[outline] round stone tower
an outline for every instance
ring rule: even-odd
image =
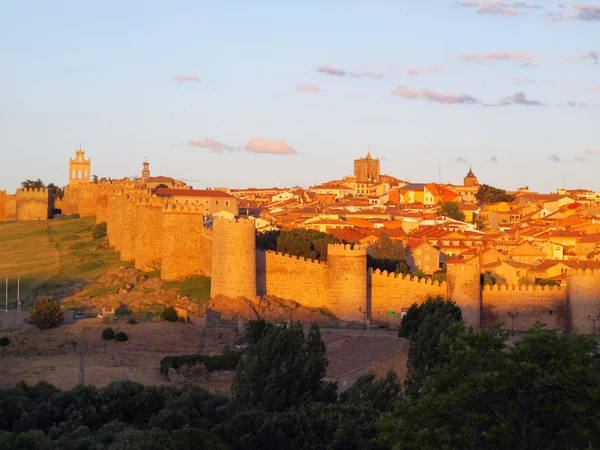
[[[600,334],[600,271],[584,270],[580,269],[569,274],[567,281],[567,297],[571,327],[570,331],[583,334]]]
[[[327,306],[336,316],[343,320],[354,321],[361,321],[369,317],[370,313],[367,302],[367,247],[359,245],[330,244],[328,248],[327,264],[328,268],[328,288],[329,296]]]
[[[480,270],[479,265],[459,263],[453,263],[451,260],[447,265],[447,299],[454,301],[461,309],[463,318],[466,324],[476,329],[481,328],[481,297]]]
[[[222,295],[233,298],[240,296],[250,298],[257,296],[256,271],[256,256],[255,227],[253,219],[214,219],[213,224],[211,287],[211,297]]]

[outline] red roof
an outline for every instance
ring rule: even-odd
[[[182,197],[207,197],[230,198],[234,198],[234,196],[225,192],[221,191],[213,190],[200,190],[178,189],[159,188],[155,190],[155,194],[159,196]]]

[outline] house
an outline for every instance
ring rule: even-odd
[[[445,260],[444,256],[440,250],[440,249],[428,242],[409,242],[408,247],[410,255],[409,260],[412,272],[420,270],[426,274],[432,274],[440,270]]]
[[[588,259],[588,255],[593,253],[600,249],[600,233],[595,233],[580,237],[577,241],[575,245],[575,253],[579,259]]]
[[[523,263],[508,259],[485,264],[481,267],[481,272],[484,273],[488,272],[498,274],[501,278],[499,284],[505,283],[509,285],[517,285],[520,278],[527,276],[528,271],[535,267],[532,265]]]
[[[514,261],[526,264],[536,264],[540,262],[548,257],[547,253],[540,250],[529,243],[526,242],[511,249],[507,252],[507,256]]]
[[[154,193],[158,196],[172,198],[178,203],[186,203],[190,204],[203,205],[206,215],[211,215],[217,212],[225,211],[235,216],[239,215],[237,199],[232,195],[226,192],[208,189],[204,190],[181,189],[161,188],[157,188]]]
[[[302,224],[302,228],[319,231],[324,233],[331,229],[336,229],[353,228],[352,224],[345,221],[339,219],[335,219],[320,217],[317,217],[305,220]]]

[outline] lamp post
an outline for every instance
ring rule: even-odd
[[[511,334],[514,334],[514,323],[515,319],[519,314],[519,312],[514,313],[512,312],[508,312],[508,316],[510,317],[512,322],[511,323]]]
[[[595,322],[600,320],[600,313],[598,313],[598,315],[594,318],[590,315],[589,314],[587,318],[592,322],[592,337],[595,337]]]
[[[362,311],[362,307],[359,307],[359,313],[360,311],[363,315],[363,330],[366,330],[366,325],[367,311]]]

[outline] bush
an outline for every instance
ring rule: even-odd
[[[128,340],[128,336],[123,332],[118,332],[115,336],[115,340],[119,342],[124,342]]]
[[[137,320],[135,318],[131,317],[127,320],[127,323],[132,325],[137,324]]]
[[[110,340],[115,339],[115,333],[113,329],[109,327],[107,328],[105,328],[102,333],[102,338],[106,340]]]
[[[261,318],[262,319],[253,320],[249,321],[246,326],[246,335],[251,344],[255,344],[265,335],[272,325]]]
[[[178,317],[178,322],[185,323],[186,323],[186,321],[185,317]]]
[[[179,367],[186,366],[190,367],[199,364],[204,364],[209,371],[226,370],[235,370],[242,355],[228,350],[221,355],[215,356],[211,356],[199,354],[192,355],[170,356],[163,358],[160,363],[160,370],[162,374],[167,374],[170,368],[178,369]]]
[[[106,237],[107,233],[107,224],[106,222],[102,222],[97,224],[92,228],[92,237],[95,239],[102,239]]]
[[[175,308],[171,306],[168,306],[163,309],[161,313],[161,318],[170,322],[174,322],[177,321],[178,317],[177,312]]]
[[[63,320],[64,316],[62,311],[58,302],[54,301],[50,296],[42,295],[38,295],[30,311],[30,323],[34,326],[40,329],[46,329],[59,326]]]
[[[10,343],[10,339],[7,337],[2,337],[0,340],[0,345],[1,347],[5,347],[9,345]]]

